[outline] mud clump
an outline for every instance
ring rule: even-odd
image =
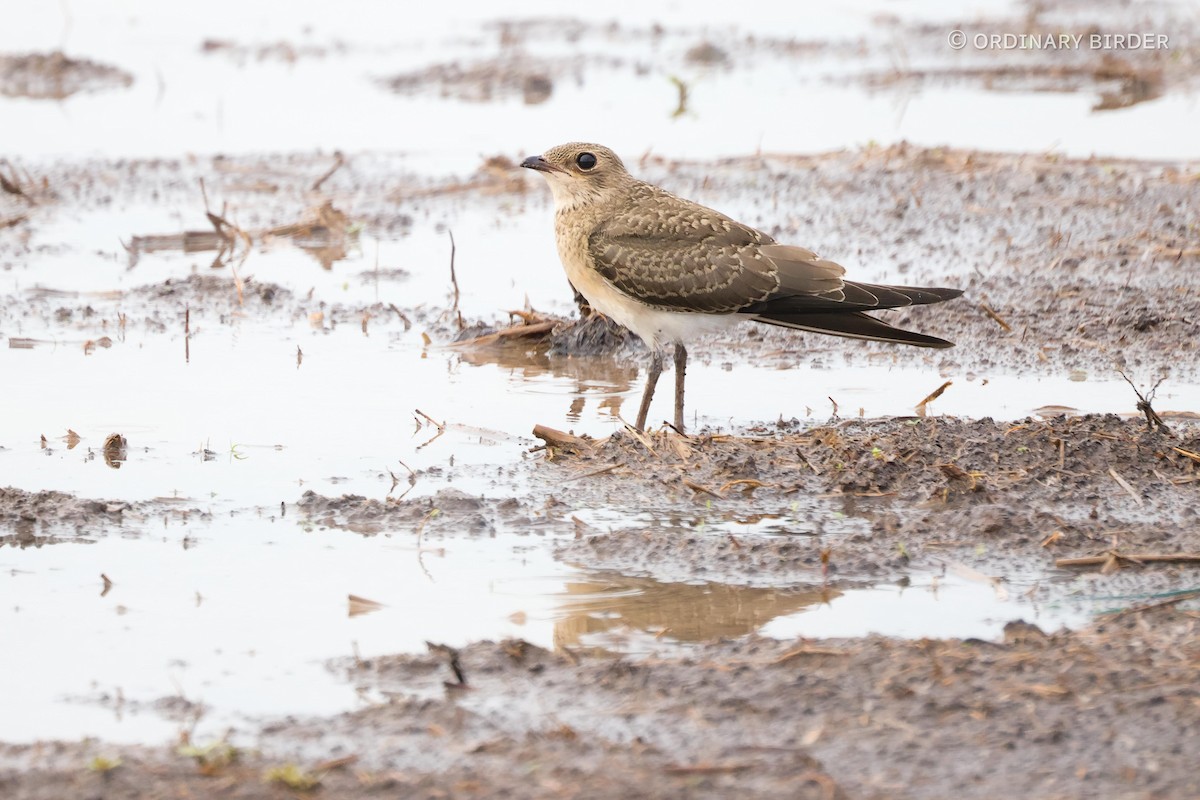
[[[576,320],[564,320],[552,329],[549,336],[547,354],[551,356],[578,356],[611,355],[626,356],[643,353],[647,350],[641,340],[627,329],[601,314],[593,313]]]
[[[71,494],[50,490],[31,492],[11,487],[0,487],[0,545],[24,547],[70,542],[91,543],[95,538],[135,529],[151,515],[162,516],[167,515],[183,520],[195,517],[206,519],[211,516],[207,512],[196,508],[159,500],[128,502],[113,500],[81,498]]]
[[[708,41],[704,41],[688,49],[684,57],[686,62],[694,65],[710,67],[717,66],[727,66],[732,62],[727,51]]]
[[[199,306],[223,299],[233,304],[240,304],[247,300],[265,306],[271,306],[290,301],[292,294],[288,289],[273,283],[264,283],[247,279],[240,281],[234,278],[218,275],[193,274],[184,279],[168,279],[162,283],[143,286],[134,290],[133,294],[151,301],[181,301]]]
[[[53,534],[72,528],[77,532],[93,527],[101,529],[121,524],[122,514],[129,506],[122,502],[79,498],[63,492],[49,490],[30,492],[10,487],[0,487],[0,546],[9,545],[21,548],[71,540]]]
[[[59,51],[55,52],[0,56],[0,94],[11,97],[61,100],[80,92],[91,92],[127,87],[133,84],[133,76],[119,68],[83,59],[73,59]]]
[[[603,315],[589,311],[577,319],[534,312],[521,312],[526,318],[515,324],[499,327],[480,322],[475,322],[455,332],[443,321],[439,330],[457,345],[476,349],[493,347],[499,349],[519,342],[527,358],[533,356],[555,358],[569,357],[612,356],[622,359],[635,359],[647,351],[641,339],[627,329]]]
[[[497,500],[472,496],[455,489],[442,489],[432,495],[409,500],[381,501],[357,495],[346,495],[332,499],[307,490],[298,502],[301,512],[305,514],[310,524],[368,535],[398,530],[430,536],[488,536],[496,534],[497,523],[522,519],[522,504],[515,499]]]

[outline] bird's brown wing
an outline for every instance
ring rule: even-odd
[[[764,302],[782,290],[788,295],[828,296],[826,303],[841,304],[844,268],[805,249],[776,244],[769,236],[739,223],[718,212],[647,186],[623,211],[600,224],[589,237],[588,250],[596,270],[619,290],[652,306],[685,312],[734,313]]]

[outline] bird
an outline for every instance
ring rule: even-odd
[[[674,428],[683,433],[687,343],[703,334],[722,331],[745,320],[841,337],[935,348],[953,347],[953,342],[892,326],[865,312],[946,301],[962,295],[961,289],[878,285],[844,280],[846,268],[803,247],[780,243],[762,231],[632,176],[614,151],[596,143],[571,142],[524,159],[520,166],[542,173],[549,185],[555,205],[555,234],[558,253],[570,283],[594,309],[638,335],[652,353],[635,429],[643,432],[667,347],[673,345],[675,372]]]

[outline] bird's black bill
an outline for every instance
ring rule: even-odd
[[[544,172],[557,172],[562,170],[552,165],[540,156],[532,156],[525,159],[520,166],[526,168]]]

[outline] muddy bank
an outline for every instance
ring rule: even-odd
[[[640,438],[626,432],[575,450],[550,450],[558,474],[574,478],[570,498],[576,506],[604,507],[622,497],[633,498],[648,520],[643,527],[595,530],[559,548],[559,557],[586,566],[678,580],[696,579],[759,585],[799,582],[812,584],[866,576],[891,579],[910,569],[941,569],[950,561],[987,569],[993,574],[1053,569],[1057,560],[1117,553],[1200,553],[1194,521],[1200,517],[1200,430],[1193,421],[1175,421],[1173,434],[1147,430],[1145,422],[1108,415],[996,422],[938,418],[852,420],[806,429],[785,421],[744,436],[714,435],[683,438],[668,430]],[[1189,588],[1200,572],[1183,562],[1142,570],[1143,588]],[[1035,589],[1046,598],[1078,590],[1069,584],[1049,582]],[[1118,557],[1111,567],[1134,566]],[[680,520],[693,531],[680,533]]]
[[[351,683],[386,699],[361,710],[325,719],[289,720],[265,727],[256,749],[235,752],[201,742],[183,751],[85,743],[0,747],[0,787],[8,797],[26,799],[98,793],[108,798],[180,796],[285,797],[303,787],[317,797],[480,797],[593,798],[627,796],[881,798],[1105,796],[1135,798],[1190,796],[1200,791],[1188,742],[1200,736],[1195,615],[1167,607],[1113,617],[1078,632],[1047,635],[1031,625],[1011,623],[1002,642],[865,639],[779,642],[752,638],[700,647],[687,655],[640,660],[599,658],[565,650],[557,655],[519,641],[337,664]],[[197,752],[220,754],[205,761]]]
[[[1173,380],[1189,381],[1196,375],[1200,292],[1192,276],[1200,257],[1190,225],[1200,207],[1196,165],[995,154],[902,146],[813,156],[773,155],[697,163],[647,157],[629,165],[637,174],[761,228],[781,241],[802,244],[846,265],[851,278],[916,285],[954,285],[967,290],[963,299],[880,316],[952,340],[958,347],[934,354],[751,325],[691,347],[692,358],[706,363],[747,358],[762,366],[790,367],[864,363],[929,364],[945,375],[1007,373],[1109,379],[1121,368],[1147,386],[1168,372]],[[332,202],[340,224],[317,240],[288,239],[328,268],[345,255],[359,229],[381,237],[405,237],[415,224],[443,226],[471,208],[504,217],[533,204],[544,208],[546,242],[552,235],[549,197],[516,167],[520,153],[486,160],[474,175],[428,178],[405,171],[401,158],[356,153],[340,161],[319,155],[170,162],[117,162],[54,165],[36,170],[27,180],[54,201],[31,205],[15,194],[0,195],[0,217],[14,220],[0,237],[0,268],[14,269],[48,246],[29,241],[55,208],[104,206],[147,200],[193,207],[198,232],[206,225],[197,181],[204,177],[210,199],[230,203],[229,215],[256,236],[308,226]],[[382,304],[344,304],[337,296],[303,296],[279,305],[290,320],[320,311],[349,322],[370,314],[374,325],[409,325],[418,320],[435,342],[448,343],[464,335],[445,298],[413,296],[388,282]],[[563,328],[538,346],[554,355],[633,353],[624,337]],[[238,297],[232,270],[252,275],[259,243],[238,249],[236,260],[215,260],[212,274],[229,280],[190,287],[186,301],[201,306],[209,293]],[[40,311],[42,318],[59,310],[141,313],[120,297],[64,298]],[[508,321],[498,301],[494,317],[464,321],[473,334],[494,330]],[[561,280],[561,267],[551,257],[535,269],[538,282]],[[38,313],[15,295],[6,300],[15,315]],[[113,231],[124,242],[160,231]],[[383,276],[418,264],[389,265]],[[569,290],[563,281],[562,303],[569,308]],[[363,269],[362,280],[378,279]]]
[[[512,526],[528,531],[536,522],[526,500],[513,497],[494,499],[473,496],[451,487],[427,496],[406,500],[402,497],[381,501],[357,495],[344,495],[339,498],[325,497],[309,490],[299,499],[298,509],[304,516],[306,525],[321,528],[335,528],[365,535],[371,535],[387,531],[411,531],[434,539],[452,536],[491,536],[502,526]],[[411,485],[415,485],[421,476],[413,473]]]
[[[658,583],[838,592],[868,583],[901,581],[913,573],[952,573],[1016,590],[1037,602],[1091,602],[1095,596],[1127,597],[1192,589],[1200,578],[1200,543],[1194,522],[1200,518],[1200,429],[1193,420],[1172,420],[1170,431],[1148,430],[1143,419],[1091,415],[1001,422],[947,418],[842,421],[812,428],[788,421],[735,435],[680,436],[666,429],[640,438],[626,432],[570,450],[555,448],[542,454],[546,461],[506,469],[496,490],[481,497],[450,488],[406,499],[404,490],[447,477],[439,472],[394,477],[393,496],[384,501],[351,495],[335,498],[307,492],[297,504],[307,527],[342,529],[361,534],[397,533],[445,541],[507,532],[548,537],[557,558],[590,573],[649,578]],[[523,484],[517,497],[503,488]],[[612,511],[636,507],[637,516]]]

